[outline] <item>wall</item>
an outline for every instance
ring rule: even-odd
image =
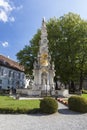
[[[25,87],[25,76],[24,72],[19,71],[9,68],[2,66],[0,66],[0,88],[4,89],[13,88],[20,87],[21,88]]]

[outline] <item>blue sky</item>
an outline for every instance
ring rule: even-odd
[[[72,12],[78,14],[83,18],[86,20],[87,20],[87,0],[0,0],[0,54],[7,56],[9,56],[11,59],[16,60],[16,53],[23,49],[25,45],[29,45],[29,40],[31,40],[33,36],[37,31],[37,29],[41,27],[42,18],[45,17],[47,21],[48,20],[54,17],[54,16],[58,18],[58,17],[63,16],[63,15],[69,13],[67,12]]]

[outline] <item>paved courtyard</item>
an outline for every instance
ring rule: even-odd
[[[59,103],[59,109],[58,111],[60,112],[50,115],[43,115],[39,114],[29,115],[24,114],[14,115],[6,114],[8,115],[4,114],[6,115],[3,114],[0,114],[0,130],[87,130],[87,114],[82,114],[70,111],[71,110],[67,110],[69,109],[63,105]]]

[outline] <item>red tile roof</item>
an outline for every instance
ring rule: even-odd
[[[16,69],[14,70],[24,71],[24,66],[20,65],[18,62],[14,61],[9,58],[2,55],[0,55],[0,65],[5,66],[9,68]]]

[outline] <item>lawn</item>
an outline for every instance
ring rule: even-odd
[[[83,97],[87,99],[87,94],[82,94]]]
[[[16,100],[10,97],[6,96],[0,96],[0,113],[28,113],[33,110],[38,109],[40,104],[40,100]]]
[[[58,101],[66,105],[68,105],[68,98],[58,98]],[[81,96],[87,99],[87,94],[82,94]],[[73,96],[74,96],[74,95],[73,94]],[[77,94],[77,96],[78,96],[78,95]]]

